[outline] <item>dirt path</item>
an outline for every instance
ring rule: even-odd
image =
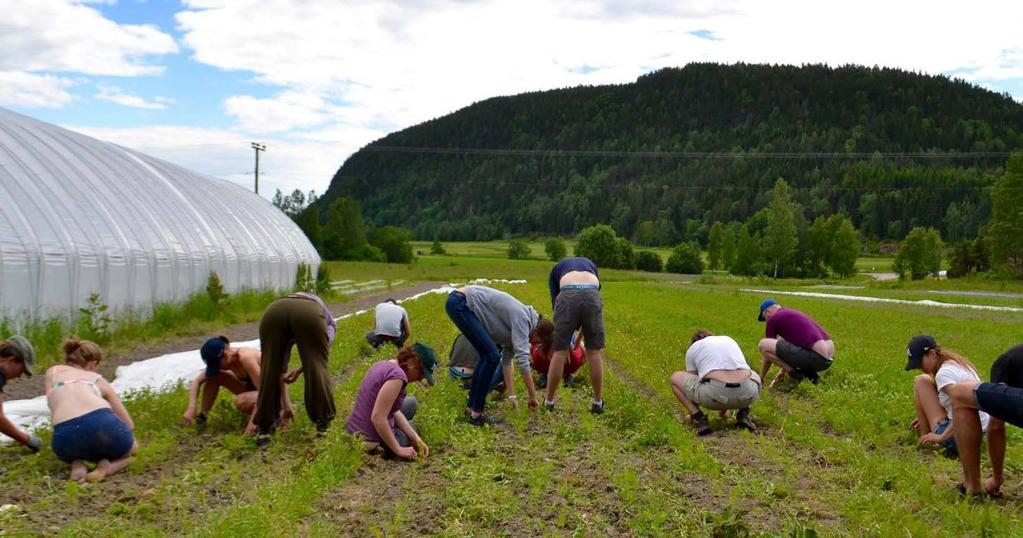
[[[132,363],[166,354],[198,349],[214,333],[205,333],[171,338],[159,342],[147,343],[126,351],[105,356],[99,371],[107,380],[112,380],[118,366]],[[369,308],[389,298],[402,300],[412,296],[445,285],[440,282],[426,281],[407,287],[395,288],[353,298],[348,301],[327,305],[335,316],[341,316]],[[44,376],[38,375],[29,378],[23,378],[8,384],[4,390],[5,401],[32,398],[42,394],[44,390]],[[225,334],[233,342],[247,341],[257,339],[259,320],[225,327],[215,334]]]

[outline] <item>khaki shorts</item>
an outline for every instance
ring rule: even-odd
[[[760,397],[760,385],[751,378],[736,384],[727,384],[717,380],[707,379],[701,382],[696,376],[687,377],[682,388],[683,394],[690,400],[700,406],[713,410],[741,409],[749,407]]]

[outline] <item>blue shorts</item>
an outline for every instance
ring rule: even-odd
[[[1023,389],[1008,386],[1003,384],[987,383],[979,383],[975,389],[975,393],[978,409],[987,413],[992,416],[1023,429]]]
[[[132,432],[113,412],[110,408],[102,408],[57,424],[54,428],[52,448],[58,458],[68,463],[78,460],[97,462],[102,459],[115,460],[128,455],[134,444],[134,437]]]
[[[955,437],[951,436],[945,441],[940,444],[946,457],[955,458],[958,456],[958,452]],[[943,418],[938,423],[935,428],[933,433],[940,435],[944,433],[952,423],[948,418]]]

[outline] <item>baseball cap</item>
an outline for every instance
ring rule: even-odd
[[[26,375],[30,377],[33,375],[33,367],[35,359],[35,352],[33,346],[23,337],[19,335],[11,336],[7,341],[7,345],[11,347],[16,354],[16,358],[24,364],[24,370]]]
[[[765,321],[764,311],[770,307],[778,304],[776,300],[770,299],[766,299],[761,303],[760,308],[760,312],[757,320],[761,322]]]
[[[934,338],[928,335],[917,335],[910,340],[907,346],[908,361],[905,370],[919,369],[922,365],[923,358],[928,351],[939,346]]]
[[[201,348],[200,353],[202,359],[206,364],[206,378],[212,378],[218,374],[220,370],[220,364],[228,344],[221,337],[214,337],[206,341]]]
[[[434,384],[433,374],[437,366],[438,362],[436,354],[432,347],[420,342],[416,342],[411,347],[420,360],[423,367],[423,374],[430,386]]]

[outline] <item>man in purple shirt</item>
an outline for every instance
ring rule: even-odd
[[[758,321],[766,322],[765,337],[759,342],[758,347],[763,358],[759,375],[764,380],[772,364],[778,365],[782,370],[772,383],[772,386],[787,375],[797,382],[809,378],[815,385],[819,380],[819,372],[829,369],[834,356],[835,348],[830,336],[809,316],[797,310],[785,308],[772,299],[767,299],[761,303]]]

